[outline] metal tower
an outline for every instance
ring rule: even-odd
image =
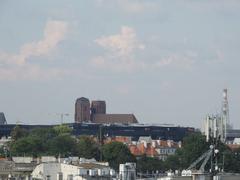
[[[229,107],[228,102],[227,89],[224,89],[223,92],[223,97],[222,110],[222,114],[226,121],[227,126],[230,125],[229,118]]]
[[[230,128],[229,115],[229,107],[228,102],[227,89],[224,89],[223,91],[223,95],[222,110],[222,129],[223,127],[222,131],[223,129],[222,135],[225,137],[222,137],[222,140],[226,141],[228,129]]]

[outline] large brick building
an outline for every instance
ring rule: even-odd
[[[90,108],[90,102],[87,98],[81,97],[76,100],[75,107],[75,122],[77,123],[90,122],[100,124],[112,124],[116,123],[125,124],[129,124],[138,123],[137,119],[136,118],[133,114],[106,114],[106,105],[105,101],[100,100],[96,101],[92,101],[91,106]]]
[[[76,99],[75,108],[75,122],[78,123],[86,122],[90,122],[90,103],[88,99],[83,97]]]

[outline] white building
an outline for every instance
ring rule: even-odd
[[[115,175],[115,172],[108,166],[92,163],[81,163],[77,165],[73,165],[69,164],[54,162],[51,162],[47,163],[42,163],[37,166],[36,167],[33,171],[32,174],[32,179],[51,180],[74,180],[93,179],[97,179],[101,177],[101,179],[111,179],[111,176]]]
[[[120,164],[119,167],[119,179],[122,180],[135,180],[136,178],[136,163],[127,163],[123,164]]]

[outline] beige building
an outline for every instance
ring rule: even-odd
[[[101,179],[103,180],[108,179],[112,179],[113,176],[115,176],[115,172],[108,166],[95,163],[81,163],[77,165],[68,164],[64,163],[53,162],[51,163],[42,163],[36,166],[31,175],[32,175],[32,179],[39,180],[90,180]]]

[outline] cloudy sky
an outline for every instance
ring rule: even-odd
[[[230,121],[236,128],[240,128],[239,114],[240,96],[240,1],[234,0],[135,0],[45,0],[38,1],[26,0],[17,1],[13,0],[0,0],[0,111],[5,113],[8,123],[54,124],[60,122],[59,113],[67,113],[71,115],[64,118],[64,122],[73,122],[74,116],[74,103],[76,98],[83,96],[93,100],[107,100],[107,113],[134,113],[140,122],[144,123],[173,124],[178,125],[200,127],[206,114],[220,112],[223,88],[229,88]]]

